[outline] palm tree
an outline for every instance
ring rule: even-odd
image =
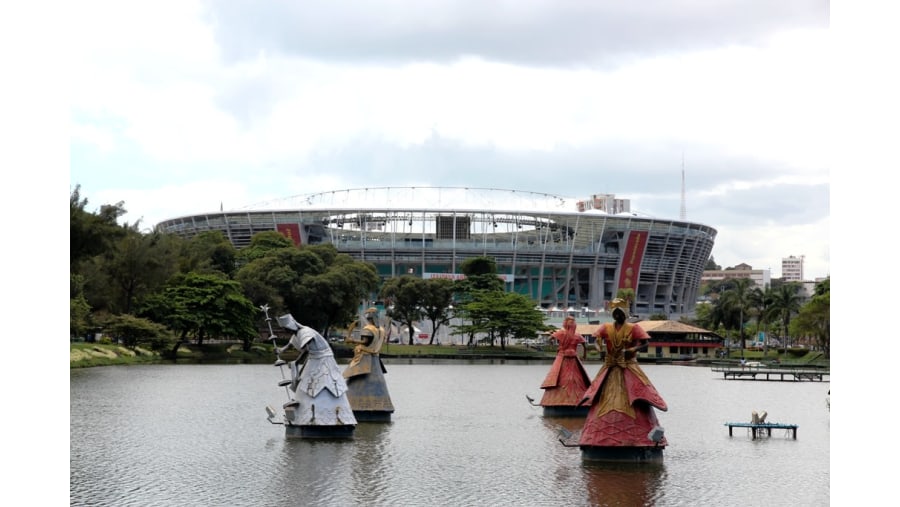
[[[800,285],[794,282],[783,285],[773,292],[770,306],[773,316],[777,316],[781,320],[783,332],[785,333],[785,341],[784,345],[786,350],[788,343],[788,330],[791,317],[799,312],[801,304],[801,299],[799,293]]]
[[[754,282],[748,278],[737,278],[733,280],[732,287],[722,295],[723,303],[724,307],[732,313],[736,313],[739,315],[738,322],[741,350],[741,355],[743,358],[743,351],[745,347],[745,337],[744,333],[745,321],[745,315],[748,315],[751,307],[751,286]]]
[[[750,305],[755,314],[757,323],[756,328],[756,334],[758,335],[760,331],[760,326],[763,325],[763,330],[765,334],[766,338],[764,342],[764,358],[767,353],[768,341],[768,324],[771,318],[770,311],[773,290],[767,286],[764,290],[756,287],[751,290],[749,299]]]

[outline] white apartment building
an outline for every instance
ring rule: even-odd
[[[792,255],[787,258],[782,258],[782,279],[786,282],[796,281],[797,282],[805,281],[803,267],[804,256],[802,255],[798,257]]]

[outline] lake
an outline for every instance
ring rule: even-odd
[[[553,506],[557,505],[686,506],[822,506],[830,504],[830,413],[825,403],[829,382],[776,382],[725,380],[705,366],[641,365],[670,407],[667,413],[656,411],[669,443],[661,465],[583,465],[578,447],[565,447],[558,441],[560,427],[576,432],[582,420],[543,418],[542,409],[529,404],[525,396],[540,399],[540,386],[550,362],[478,362],[385,359],[387,381],[396,410],[390,423],[359,423],[352,441],[317,441],[285,439],[283,426],[267,422],[265,406],[280,408],[287,398],[278,368],[268,365],[147,365],[102,367],[70,370],[70,504],[86,506],[219,506],[480,505]],[[799,425],[795,441],[786,430],[774,430],[771,437],[753,440],[746,429],[735,428],[730,438],[725,422],[749,422],[753,410],[768,413],[767,421]],[[600,369],[599,362],[585,365],[591,377]]]

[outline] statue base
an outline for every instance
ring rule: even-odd
[[[384,411],[353,411],[354,416],[358,422],[391,422],[392,412]]]
[[[290,438],[315,439],[352,439],[356,425],[317,426],[319,425],[295,425],[285,424],[285,437]]]
[[[611,447],[589,446],[581,446],[582,456],[583,462],[627,463],[662,463],[663,459],[663,447]]]
[[[590,406],[543,406],[543,415],[546,417],[586,417],[590,409]]]

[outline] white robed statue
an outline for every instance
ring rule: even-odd
[[[336,362],[330,345],[317,331],[296,321],[289,313],[276,318],[280,326],[295,332],[284,347],[274,347],[278,356],[291,346],[300,351],[300,356],[290,364],[290,386],[289,391],[290,401],[284,405],[284,421],[287,437],[314,438],[351,438],[357,422],[347,396],[348,387]]]

